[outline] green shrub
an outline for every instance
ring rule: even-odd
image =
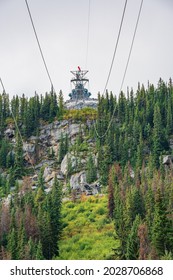
[[[67,208],[74,208],[75,206],[75,204],[71,202],[68,202],[66,205]]]
[[[105,209],[105,208],[101,206],[102,207],[98,207],[96,210],[96,214],[100,215],[104,215],[106,213],[107,209]]]
[[[64,226],[62,234],[62,239],[60,242],[60,256],[55,259],[72,260],[97,260],[112,259],[112,248],[116,248],[117,241],[114,235],[114,225],[107,217],[107,195],[102,197],[96,196],[85,197],[82,199],[74,203],[68,201],[68,202],[63,203],[62,208],[63,215],[62,216]]]
[[[77,212],[79,213],[83,213],[85,210],[84,206],[83,205],[79,205],[81,206],[79,207]]]
[[[76,219],[77,215],[78,214],[72,213],[70,215],[69,214],[67,218],[69,222],[70,221],[71,221]]]
[[[108,220],[109,219],[103,218],[99,220],[97,224],[97,229],[100,230],[103,228],[105,228],[103,227],[107,224]]]
[[[68,222],[63,222],[62,227],[63,228],[67,227],[69,224]]]
[[[91,243],[88,241],[84,241],[80,242],[80,244],[79,249],[82,250],[88,250],[92,248]]]
[[[75,243],[80,240],[81,236],[80,234],[73,236],[71,240],[74,244]]]
[[[90,214],[88,218],[89,221],[92,222],[92,223],[96,221],[95,218],[96,218],[94,214]]]

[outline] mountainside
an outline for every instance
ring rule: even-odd
[[[16,96],[10,102],[8,94],[0,95],[0,189],[1,202],[0,213],[0,242],[1,246],[0,255],[1,259],[70,259],[79,257],[83,259],[99,259],[99,255],[102,259],[172,259],[173,247],[173,177],[172,168],[173,158],[172,154],[173,128],[173,88],[171,79],[167,84],[160,79],[157,88],[149,84],[147,89],[140,85],[135,95],[132,90],[125,96],[122,91],[118,99],[112,94],[107,92],[105,97],[98,95],[98,108],[68,109],[64,107],[63,97],[61,91],[59,96],[52,92],[40,97],[36,95],[28,100],[25,96],[20,98]],[[86,236],[89,229],[94,233],[91,239]],[[75,246],[71,245],[76,242]]]
[[[23,142],[23,156],[24,160],[23,162],[26,168],[30,169],[33,175],[29,177],[32,183],[32,189],[36,189],[38,184],[36,184],[39,174],[43,169],[43,176],[45,184],[44,186],[46,191],[50,191],[53,184],[54,177],[56,176],[58,180],[62,182],[64,186],[64,192],[67,188],[67,181],[68,181],[72,190],[76,190],[80,193],[87,193],[91,189],[90,194],[94,194],[99,193],[100,188],[98,183],[91,185],[87,181],[87,160],[92,152],[92,156],[93,164],[92,168],[97,165],[97,154],[94,140],[86,136],[84,130],[88,129],[89,130],[93,122],[89,120],[85,122],[69,120],[64,120],[60,121],[55,121],[49,124],[39,126],[39,136],[32,136]],[[17,141],[15,135],[15,128],[7,127],[3,134],[12,146]],[[98,174],[94,175],[96,182],[98,178]],[[32,167],[35,169],[33,173]],[[15,153],[12,149],[12,154]]]

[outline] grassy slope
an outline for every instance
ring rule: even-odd
[[[74,203],[70,201],[64,202],[62,211],[64,228],[62,236],[62,240],[60,243],[60,259],[69,260],[83,260],[81,259],[97,260],[110,259],[112,252],[112,248],[116,248],[119,242],[115,238],[114,226],[112,221],[107,218],[107,196],[105,195],[101,197],[92,196],[90,197],[85,197],[79,202]]]

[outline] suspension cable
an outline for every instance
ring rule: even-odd
[[[1,78],[0,76],[0,80],[3,91],[4,94],[5,92],[5,88]]]
[[[14,114],[12,109],[10,105],[10,111],[15,124],[15,126],[19,135],[19,136],[21,139],[21,141],[24,148],[24,141],[18,125],[17,122],[17,121]],[[30,156],[29,153],[27,153],[29,160],[34,172],[35,172],[35,168],[34,164],[33,164]],[[7,95],[4,85],[1,78],[0,77],[0,81],[3,89],[3,93]]]
[[[121,93],[124,82],[127,72],[127,71],[129,64],[130,58],[131,56],[134,43],[134,41],[135,39],[138,26],[141,13],[143,4],[143,0],[141,0],[141,2],[139,10],[137,19],[134,32],[132,40],[130,49],[126,65],[124,73],[121,84],[120,90],[119,92]],[[97,137],[101,139],[105,137],[109,130],[113,121],[115,112],[116,110],[116,106],[113,111],[111,119],[107,127],[107,129],[103,135],[99,135],[98,131],[97,130],[95,122],[94,124],[94,129],[97,136]]]
[[[137,20],[135,27],[135,28],[132,40],[130,49],[126,65],[122,81],[120,89],[120,93],[123,87],[124,83],[124,82],[126,75],[129,63],[130,60],[133,47],[136,34],[139,21],[140,17],[143,4],[143,0],[142,0],[140,6],[138,15]]]
[[[55,91],[51,77],[50,73],[47,66],[45,58],[43,54],[43,53],[39,39],[37,33],[34,23],[31,12],[29,5],[27,0],[25,0],[26,5],[30,19],[33,29],[36,39],[38,46],[42,59],[44,66],[50,82],[51,86],[52,90],[53,88],[54,93]]]
[[[115,57],[117,50],[120,37],[121,32],[124,19],[126,8],[128,0],[126,0],[125,3],[122,16],[120,25],[118,35],[115,46],[113,55],[112,59],[111,64],[108,75],[105,86],[103,93],[103,95],[106,91],[107,87],[111,74],[115,58]]]

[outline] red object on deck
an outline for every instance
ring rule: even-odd
[[[81,71],[81,69],[78,65],[78,70]]]

